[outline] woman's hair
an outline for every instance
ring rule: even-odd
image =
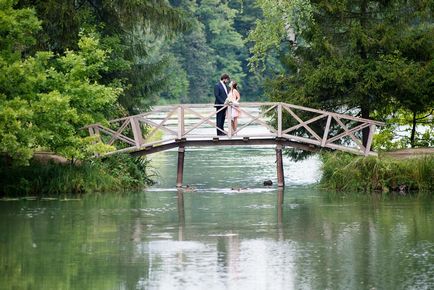
[[[236,89],[237,89],[237,82],[236,81],[232,81],[231,86],[231,88]]]

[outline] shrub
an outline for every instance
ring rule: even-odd
[[[387,157],[375,157],[371,156],[367,157],[355,156],[345,153],[324,153],[320,156],[323,162],[322,166],[323,174],[319,185],[324,188],[336,191],[361,192],[371,193],[372,192],[388,192],[393,191],[408,192],[412,191],[429,192],[434,192],[434,156],[429,156],[400,160]]]

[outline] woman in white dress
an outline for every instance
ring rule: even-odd
[[[240,114],[239,106],[240,94],[238,90],[237,89],[237,82],[233,81],[230,84],[230,91],[228,94],[228,100],[231,105],[231,115],[232,121],[231,119],[232,131],[236,133],[238,122],[238,118]]]

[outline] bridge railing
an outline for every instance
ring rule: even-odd
[[[351,152],[357,154],[364,155],[375,154],[371,149],[372,140],[377,126],[383,126],[382,122],[331,112],[283,103],[267,102],[263,103],[241,103],[239,107],[224,105],[215,108],[213,104],[184,104],[168,106],[159,106],[148,112],[109,121],[105,126],[101,124],[93,124],[86,127],[91,136],[96,136],[105,144],[112,145],[117,148],[113,153],[133,151],[164,144],[186,140],[227,139],[268,139],[272,138],[283,139],[310,145]],[[226,110],[227,117],[223,131],[216,127],[215,117],[218,112]],[[232,108],[239,110],[239,126],[235,129],[231,127],[229,121],[232,116]],[[368,135],[367,142],[363,144],[361,131],[365,129]],[[226,136],[216,136],[216,130],[222,131]]]

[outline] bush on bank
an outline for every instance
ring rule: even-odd
[[[377,157],[371,156],[368,157],[356,156],[345,153],[332,153],[328,152],[321,154],[323,175],[320,182],[320,186],[326,189],[335,191],[358,192],[372,193],[373,192],[384,192],[382,193],[395,192],[405,193],[412,192],[421,192],[434,193],[434,156],[427,156],[404,159],[396,159],[381,156]]]
[[[29,166],[9,166],[2,163],[0,167],[0,196],[29,196],[72,194],[80,194],[94,192],[121,191],[139,189],[144,187],[153,183],[149,170],[148,161],[143,158],[134,158],[124,155],[118,155],[100,159],[95,159],[88,161],[84,161],[79,164],[66,164],[48,163],[44,164],[34,160],[31,161]]]

